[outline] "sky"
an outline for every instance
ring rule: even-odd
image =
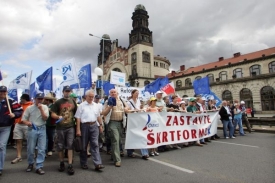
[[[1,72],[8,76],[2,80],[6,86],[19,75],[32,70],[32,81],[52,65],[57,83],[61,82],[61,74],[58,69],[64,61],[73,58],[79,67],[91,63],[92,71],[96,67],[99,50],[99,38],[89,36],[90,33],[100,37],[104,34],[108,34],[112,40],[118,39],[118,45],[127,48],[129,44],[129,34],[132,29],[132,22],[131,17],[136,5],[144,4],[149,16],[149,28],[153,33],[154,55],[160,55],[169,59],[171,63],[170,70],[179,70],[180,65],[184,65],[188,68],[211,62],[217,61],[219,57],[230,58],[234,53],[239,52],[243,54],[268,48],[275,46],[275,21],[274,0],[232,0],[228,1],[224,0],[152,0],[83,0],[79,1],[71,0],[0,0],[0,54]],[[92,80],[98,79],[94,73]]]

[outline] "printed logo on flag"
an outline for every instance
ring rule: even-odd
[[[16,84],[23,85],[29,84],[27,82],[27,74],[25,73],[20,75],[14,80],[16,80]]]
[[[65,81],[69,81],[74,80],[74,75],[72,69],[72,65],[73,64],[70,63],[66,64],[62,66],[62,70],[63,80]]]
[[[88,82],[88,76],[86,75],[88,75],[86,70],[80,70],[78,74],[78,77],[80,81],[80,83],[85,84],[89,83]]]

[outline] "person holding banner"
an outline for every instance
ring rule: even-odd
[[[10,134],[11,126],[14,122],[14,119],[18,118],[22,115],[23,111],[22,107],[18,103],[18,102],[12,99],[8,99],[7,93],[8,94],[6,86],[0,86],[0,177],[2,174],[6,153],[6,148],[8,139]]]
[[[187,112],[195,113],[199,113],[198,114],[202,112],[196,107],[196,98],[190,98],[189,100],[189,104],[186,110],[187,110]],[[204,146],[200,143],[199,139],[197,142],[196,140],[196,145],[201,147]]]
[[[35,101],[33,105],[29,106],[24,112],[22,119],[23,123],[28,126],[28,137],[27,150],[28,166],[26,170],[26,172],[30,172],[33,170],[33,166],[35,161],[34,156],[34,152],[36,147],[38,148],[38,152],[36,160],[36,173],[40,175],[42,175],[46,173],[43,169],[43,163],[45,159],[46,139],[46,120],[48,119],[49,115],[49,111],[47,106],[43,104],[42,103],[42,102],[44,98],[44,93],[38,93],[35,97]]]
[[[108,131],[110,136],[111,142],[111,148],[112,158],[116,167],[120,167],[121,165],[120,148],[119,146],[121,141],[123,126],[123,122],[125,114],[129,112],[128,108],[127,106],[122,99],[120,99],[116,90],[117,89],[111,89],[109,92],[110,96],[108,100],[107,104],[104,108],[102,115],[106,116],[110,113],[110,120],[106,122],[108,122]]]
[[[139,95],[139,91],[137,89],[133,89],[135,90],[132,90],[131,94],[131,98],[128,102],[128,105],[131,111],[140,112],[141,110],[141,103],[139,99],[138,100]],[[149,156],[148,151],[147,149],[139,149],[141,150],[142,158],[142,159],[147,160],[148,160]],[[127,148],[127,152],[128,156],[132,157],[133,156],[133,152],[134,152],[132,149],[128,150]]]
[[[150,106],[147,108],[147,112],[159,112],[164,108],[160,108],[156,106],[157,98],[153,97],[151,97],[150,100]],[[156,150],[156,148],[152,148],[150,154],[150,156],[159,156],[159,154]]]

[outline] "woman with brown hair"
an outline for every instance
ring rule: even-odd
[[[132,90],[130,99],[129,99],[127,104],[131,111],[136,112],[141,112],[141,101],[138,99],[139,95],[139,91],[137,89],[133,89],[135,90]],[[139,149],[141,150],[142,158],[142,159],[147,160],[149,157],[148,150],[146,149]],[[131,149],[128,149],[127,151],[128,157],[132,157],[133,158],[135,157],[133,153],[135,151]]]

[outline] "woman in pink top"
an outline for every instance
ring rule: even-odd
[[[151,97],[150,100],[150,106],[145,110],[148,112],[159,112],[160,110],[156,105],[156,101],[158,100],[154,97]],[[152,148],[150,154],[150,156],[159,156],[159,154],[156,150],[156,148]]]

